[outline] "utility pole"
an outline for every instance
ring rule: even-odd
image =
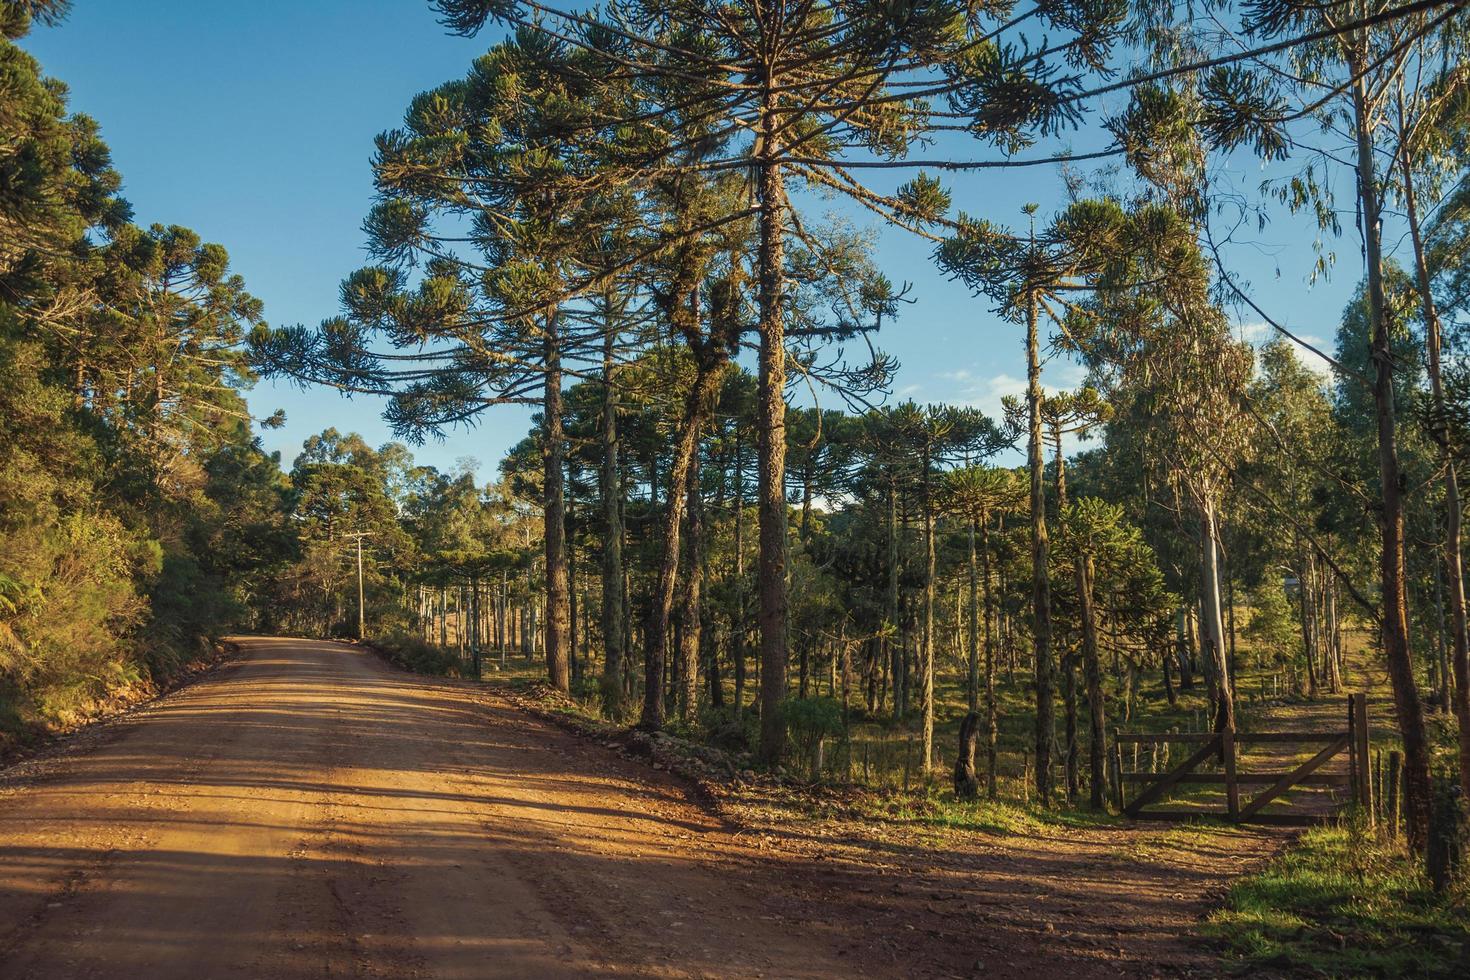
[[[344,535],[355,539],[356,550],[358,609],[358,638],[360,642],[365,639],[365,613],[363,567],[362,541],[364,537],[370,536],[372,532],[354,532]]]

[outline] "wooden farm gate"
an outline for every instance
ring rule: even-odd
[[[1265,807],[1296,786],[1316,786],[1343,789],[1348,800],[1372,814],[1372,783],[1369,766],[1369,736],[1365,697],[1349,694],[1346,728],[1327,732],[1204,732],[1153,734],[1119,732],[1116,737],[1119,748],[1113,759],[1119,778],[1118,793],[1124,813],[1135,819],[1177,820],[1213,815],[1233,822],[1284,825],[1308,825],[1328,820],[1334,811],[1304,812],[1263,812]],[[1289,744],[1322,745],[1312,757],[1292,768],[1277,771],[1243,772],[1239,770],[1240,746],[1251,744]],[[1122,744],[1160,744],[1187,743],[1195,749],[1181,764],[1162,772],[1123,771]],[[1171,790],[1184,784],[1223,785],[1226,799],[1225,810],[1199,809],[1144,809],[1161,801]],[[1350,762],[1346,773],[1319,772],[1322,766],[1344,752]],[[1198,767],[1214,759],[1220,763],[1220,771],[1200,772]],[[1264,787],[1248,799],[1242,799],[1242,788]],[[1129,800],[1127,787],[1139,785],[1143,787]]]

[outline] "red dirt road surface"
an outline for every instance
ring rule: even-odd
[[[969,836],[944,855],[791,831],[777,835],[733,828],[690,799],[680,781],[528,716],[479,685],[411,677],[353,646],[301,640],[246,639],[239,657],[205,678],[45,759],[0,773],[0,976],[10,978],[205,978],[653,976],[975,976],[1004,977],[1209,976],[1220,969],[1186,934],[1225,875],[1269,850],[1269,841],[1250,837],[1158,861],[1141,855],[1131,831],[1107,831],[1052,841]]]

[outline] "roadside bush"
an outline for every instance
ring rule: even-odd
[[[825,742],[843,733],[842,704],[834,698],[823,696],[800,699],[788,699],[782,707],[796,758],[810,761],[812,779],[819,779],[825,760]]]
[[[717,708],[706,706],[700,713],[699,721],[703,734],[703,741],[717,748],[731,752],[743,752],[755,743],[758,729],[758,719],[754,711],[748,709],[737,714],[733,706]]]
[[[0,713],[10,718],[9,728],[67,726],[84,718],[92,705],[115,689],[137,683],[142,678],[126,636],[146,620],[147,604],[135,589],[133,542],[119,523],[105,514],[64,517],[49,526],[30,524],[11,529],[0,552],[0,696],[9,703]]]
[[[371,644],[386,655],[395,663],[412,672],[435,676],[460,676],[460,665],[457,656],[451,651],[442,649],[413,634],[395,633],[384,637],[374,639]]]

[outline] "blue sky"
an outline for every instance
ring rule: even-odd
[[[493,39],[447,37],[427,3],[416,0],[263,0],[253,3],[204,3],[181,0],[77,0],[68,19],[56,28],[39,27],[21,43],[72,90],[71,108],[98,118],[140,223],[178,223],[224,245],[273,324],[314,323],[337,312],[337,288],[343,276],[366,262],[360,225],[373,196],[369,163],[374,135],[397,124],[412,95],[462,73]],[[1002,395],[1021,391],[1024,375],[1019,332],[934,270],[927,245],[897,231],[879,236],[878,261],[893,281],[911,283],[915,301],[878,340],[903,363],[894,394],[918,400],[963,402],[995,413]],[[1333,243],[1340,263],[1331,280],[1310,285],[1312,232],[1283,214],[1230,258],[1264,309],[1310,338],[1330,338],[1360,269],[1355,238]],[[375,444],[390,438],[376,401],[262,382],[249,398],[257,416],[285,408],[289,424],[262,437],[289,465],[305,437],[328,426],[361,433]],[[1062,197],[1061,175],[1048,169],[945,176],[959,208],[995,221],[1020,223],[1023,203],[1039,202],[1044,216]],[[447,469],[466,456],[480,460],[482,479],[526,429],[529,412],[509,407],[488,412],[480,426],[414,450],[419,460]],[[1262,175],[1254,161],[1242,159],[1229,176],[1244,190],[1252,190]],[[1082,373],[1070,364],[1052,363],[1046,367],[1049,385],[1075,385]],[[1242,332],[1257,340],[1264,334],[1248,313],[1240,318]]]

